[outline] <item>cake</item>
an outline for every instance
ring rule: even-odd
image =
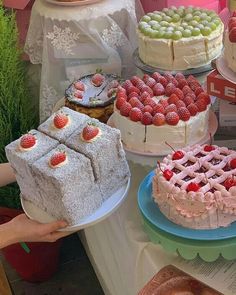
[[[211,145],[196,145],[180,150],[173,152],[163,159],[162,163],[158,164],[153,181],[153,197],[161,212],[171,221],[184,227],[196,229],[212,229],[222,227],[226,227],[236,220],[236,152],[225,147],[220,147]]]
[[[229,20],[227,30],[225,31],[224,42],[224,56],[226,63],[231,70],[235,72],[236,72],[236,12],[234,12],[232,16]]]
[[[102,122],[106,123],[110,116],[113,112],[113,103],[115,99],[116,91],[119,84],[118,80],[116,75],[97,73],[83,77],[78,80],[73,82],[65,91],[65,105],[70,108],[78,112],[83,113]]]
[[[143,79],[136,76],[132,77],[131,80],[127,80],[118,88],[114,111],[112,118],[112,124],[121,131],[122,142],[127,149],[132,151],[159,154],[168,153],[171,149],[164,143],[167,141],[176,148],[181,148],[198,142],[207,135],[208,131],[210,102],[210,97],[202,88],[198,81],[192,75],[186,79],[180,72],[173,76],[167,73],[163,76],[156,72],[151,76],[145,74]]]
[[[221,53],[222,47],[222,42],[224,26],[217,14],[213,11],[190,6],[186,7],[181,6],[177,7],[165,8],[161,11],[155,11],[144,16],[140,20],[138,28],[139,56],[144,63],[153,67],[169,70],[184,70],[199,67],[208,64]]]
[[[85,115],[64,107],[37,128],[39,131],[33,130],[19,139],[6,146],[6,155],[16,174],[16,178],[21,190],[21,194],[23,198],[31,202],[57,219],[66,219],[70,225],[75,225],[94,212],[115,192],[122,186],[126,184],[130,176],[129,168],[127,163],[122,145],[119,131]]]

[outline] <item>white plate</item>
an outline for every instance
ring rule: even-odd
[[[101,207],[96,210],[93,214],[81,220],[81,222],[75,225],[67,227],[59,231],[77,231],[100,222],[112,214],[122,203],[125,199],[128,193],[130,185],[130,178],[125,185],[120,188],[110,197],[103,203]],[[26,200],[21,197],[21,201],[22,207],[25,213],[30,219],[35,220],[41,223],[46,223],[56,221],[55,217],[52,216],[46,212],[36,206],[32,203]]]
[[[81,0],[70,2],[63,2],[55,0],[45,0],[46,2],[57,5],[62,6],[79,6],[93,4],[97,2],[103,1],[101,0]]]
[[[231,70],[228,66],[226,62],[223,53],[216,61],[216,66],[219,73],[227,80],[231,82],[236,84],[236,73]]]
[[[216,132],[218,127],[218,121],[216,116],[214,112],[210,110],[209,117],[209,124],[208,131],[205,137],[204,137],[199,141],[192,144],[204,144],[208,142],[209,142],[209,133],[210,135],[210,132],[213,137]],[[136,155],[154,157],[165,156],[170,152],[168,151],[161,153],[154,153],[142,152],[131,149],[126,147],[124,143],[123,142],[123,146],[125,150],[125,151],[136,154]],[[117,128],[114,124],[113,119],[113,114],[109,119],[107,123],[108,125],[112,127]]]

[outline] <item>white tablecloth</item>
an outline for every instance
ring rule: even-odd
[[[45,0],[36,0],[32,9],[31,19],[25,46],[25,50],[29,57],[31,62],[35,64],[42,64],[40,95],[40,117],[41,121],[47,118],[51,113],[53,107],[58,100],[64,96],[65,88],[73,81],[82,75],[95,72],[99,67],[107,72],[122,74],[124,76],[129,76],[133,74],[135,70],[132,60],[132,56],[133,52],[137,46],[136,29],[137,24],[135,12],[142,15],[142,12],[139,0],[121,0],[117,1],[111,0],[103,0],[95,4],[82,6],[61,6],[49,3]]]

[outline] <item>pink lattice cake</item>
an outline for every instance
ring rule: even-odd
[[[199,229],[211,229],[221,227],[226,227],[236,220],[236,152],[225,147],[220,147],[213,145],[196,145],[177,151],[170,153],[157,168],[156,173],[153,179],[153,197],[163,214],[174,223],[190,228]]]

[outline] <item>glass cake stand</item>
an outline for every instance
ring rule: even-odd
[[[189,260],[193,259],[198,255],[205,261],[210,262],[214,261],[221,255],[226,259],[231,260],[236,258],[236,222],[225,228],[221,228],[209,230],[196,230],[183,227],[172,222],[163,215],[154,201],[152,197],[152,179],[155,172],[151,171],[144,179],[139,186],[138,195],[138,205],[143,219],[144,227],[150,239],[154,243],[159,244],[166,250],[170,252],[176,252],[185,259]]]
[[[170,70],[166,70],[159,68],[153,67],[146,64],[141,60],[139,56],[138,49],[136,49],[133,54],[133,59],[135,66],[144,72],[151,74],[157,71],[158,72],[161,74],[164,74],[165,72],[169,72],[173,75],[174,75],[178,72],[179,72],[186,76],[191,75],[200,75],[206,72],[208,72],[212,70],[213,68],[211,62],[210,63],[200,67],[188,69],[186,70],[176,70],[172,71]]]

